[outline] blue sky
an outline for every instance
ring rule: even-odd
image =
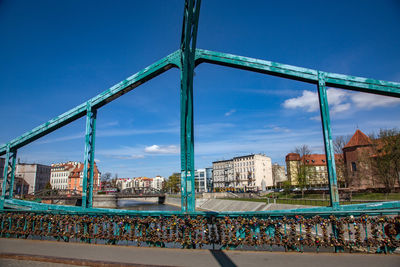
[[[2,0],[0,4],[0,90],[1,120],[0,143],[4,143],[78,105],[179,48],[183,8],[183,0],[155,1],[20,1]],[[326,71],[400,82],[400,1],[334,1],[239,1],[218,1],[202,0],[197,47]],[[265,153],[275,162],[283,164],[285,155],[301,144],[308,144],[316,154],[324,152],[315,86],[295,81],[207,64],[196,67],[194,86],[196,168],[209,167],[213,161],[251,153]],[[101,172],[117,173],[121,177],[168,175],[180,170],[179,155],[179,70],[172,69],[98,110],[96,158]],[[350,135],[358,128],[367,133],[384,128],[400,127],[400,100],[330,88],[328,89],[333,135]],[[83,161],[85,119],[83,118],[19,150],[20,161],[47,164],[71,160]]]

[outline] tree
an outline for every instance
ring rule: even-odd
[[[372,174],[376,181],[384,185],[386,193],[390,193],[394,188],[396,182],[400,183],[400,130],[393,128],[395,129],[380,129],[378,136],[373,136],[372,141],[373,142],[372,151],[368,158]]]
[[[300,188],[302,193],[302,197],[304,197],[304,189],[307,188],[310,179],[314,173],[312,168],[310,165],[306,164],[306,156],[311,154],[311,149],[306,145],[301,145],[303,146],[296,147],[294,151],[294,153],[296,153],[300,155],[300,159],[299,163],[297,167],[297,184]]]
[[[290,193],[291,183],[291,182],[287,180],[288,181],[284,181],[283,184],[283,188],[286,195],[288,195]]]
[[[180,191],[180,175],[179,173],[175,173],[171,175],[165,183],[165,188],[163,188],[166,192],[175,193],[179,193]]]
[[[112,176],[110,172],[107,172],[102,175],[101,176],[101,180],[104,181],[108,181],[111,177]]]
[[[47,182],[45,186],[46,191],[47,190],[51,190],[52,188],[51,183],[49,182]]]
[[[343,153],[343,149],[346,144],[350,141],[351,137],[352,136],[346,135],[347,136],[342,135],[344,136],[337,136],[333,141],[334,154],[340,155],[342,156],[335,157],[336,172],[337,176],[338,183],[343,183],[344,181],[344,186],[347,187],[350,183],[350,177],[347,170],[347,167],[344,161]]]

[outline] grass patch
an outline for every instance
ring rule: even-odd
[[[358,194],[354,194],[352,197],[352,199],[357,200],[400,200],[400,193],[391,193],[387,194],[381,193],[362,193]]]

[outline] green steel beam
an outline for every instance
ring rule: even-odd
[[[95,154],[94,156],[95,148],[95,140],[96,126],[97,110],[92,110],[91,127],[91,137],[90,135],[91,149],[89,165],[90,166],[89,171],[89,184],[88,199],[88,203],[87,207],[92,209],[93,205],[93,190],[94,170],[94,160]],[[99,182],[100,177],[98,177],[98,181],[96,182]],[[99,172],[98,175],[100,175]],[[96,185],[99,186],[99,184]]]
[[[318,89],[326,155],[328,168],[331,202],[331,207],[322,207],[307,209],[264,212],[224,213],[238,216],[247,215],[289,214],[343,211],[349,212],[370,210],[395,209],[400,208],[400,201],[392,202],[339,206],[339,199],[337,189],[337,182],[330,126],[329,110],[326,92],[326,86],[330,86],[357,91],[389,96],[400,97],[400,83],[390,82],[339,74],[330,73],[273,62],[206,50],[196,49],[196,43],[200,4],[200,0],[186,0],[180,49],[114,86],[86,102],[34,129],[0,147],[0,156],[6,154],[5,178],[3,182],[3,192],[1,198],[0,208],[3,208],[5,203],[10,207],[17,207],[40,211],[53,210],[76,212],[101,212],[92,208],[92,199],[96,110],[104,105],[173,67],[181,68],[181,178],[182,212],[157,212],[161,214],[202,214],[195,211],[194,162],[193,109],[193,81],[194,69],[198,64],[205,62],[268,74],[319,85]],[[87,115],[85,147],[84,186],[84,196],[83,207],[57,206],[17,200],[12,199],[16,153],[17,149],[79,118]],[[100,209],[100,210],[114,214],[122,211]],[[139,214],[157,214],[147,211]],[[7,196],[7,186],[12,188]],[[131,214],[130,210],[127,214]]]
[[[86,125],[85,146],[83,178],[82,185],[82,207],[87,208],[92,207],[93,189],[94,160],[95,141],[96,119],[97,111],[96,109],[92,109],[92,105],[88,102],[87,106]]]
[[[67,124],[86,115],[87,110],[86,107],[88,102],[92,103],[92,107],[97,109],[110,102],[140,85],[174,67],[180,68],[180,51],[178,50],[173,53],[147,67],[98,95],[86,102],[56,117],[26,133],[10,141],[9,144],[11,149],[17,149],[36,140],[41,137],[46,135]],[[5,144],[0,145],[0,156],[6,154],[7,145]]]
[[[398,214],[400,211],[400,201],[385,202],[349,205],[340,206],[340,209],[334,209],[331,207],[319,207],[298,209],[278,210],[261,211],[231,212],[215,212],[197,211],[193,212],[173,211],[150,211],[128,210],[109,209],[97,208],[85,208],[74,206],[53,205],[20,200],[16,199],[5,199],[5,208],[37,212],[63,213],[74,214],[112,215],[151,216],[174,216],[189,215],[193,216],[202,215],[212,215],[221,217],[228,216],[240,216],[245,217],[256,216],[260,217],[277,216],[313,215],[347,214],[351,215],[376,213],[376,215],[388,213],[393,214]]]
[[[12,199],[13,195],[14,182],[15,170],[17,152],[16,150],[11,148],[9,144],[7,144],[5,161],[3,175],[2,193],[0,199],[0,209],[4,209],[4,203],[5,199]]]
[[[318,72],[318,90],[320,109],[321,118],[323,134],[325,151],[328,173],[328,177],[330,196],[330,203],[333,208],[339,208],[339,196],[338,191],[336,170],[335,163],[334,150],[332,141],[332,137],[330,124],[330,120],[328,100],[327,95],[325,82],[326,78],[326,74],[323,72]]]
[[[240,56],[219,52],[197,49],[196,52],[196,65],[200,64],[204,62],[257,72],[306,82],[314,84],[318,84],[318,71],[316,70],[299,67],[263,60]],[[326,86],[329,86],[346,89],[389,96],[400,97],[400,83],[371,79],[353,76],[325,72],[326,74]]]
[[[10,157],[10,148],[9,144],[7,144],[6,149],[6,153],[3,176],[2,192],[0,200],[0,208],[3,209],[4,207],[4,202],[6,198],[7,191],[8,185],[8,172],[9,168],[8,168]]]
[[[9,193],[8,198],[11,199],[13,198],[14,184],[15,176],[16,162],[17,154],[17,150],[12,149],[11,154],[9,165],[8,163],[9,169],[9,177],[10,181],[9,186]]]
[[[182,212],[191,212],[195,211],[195,193],[194,170],[194,137],[193,114],[193,80],[195,64],[196,42],[200,5],[201,1],[186,0],[185,3],[183,24],[180,49],[181,53],[181,89],[180,93],[181,119],[181,206]]]

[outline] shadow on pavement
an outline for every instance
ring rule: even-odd
[[[218,262],[219,263],[221,267],[226,267],[230,266],[231,267],[237,267],[237,265],[223,252],[225,251],[219,250],[210,250],[211,253]]]

